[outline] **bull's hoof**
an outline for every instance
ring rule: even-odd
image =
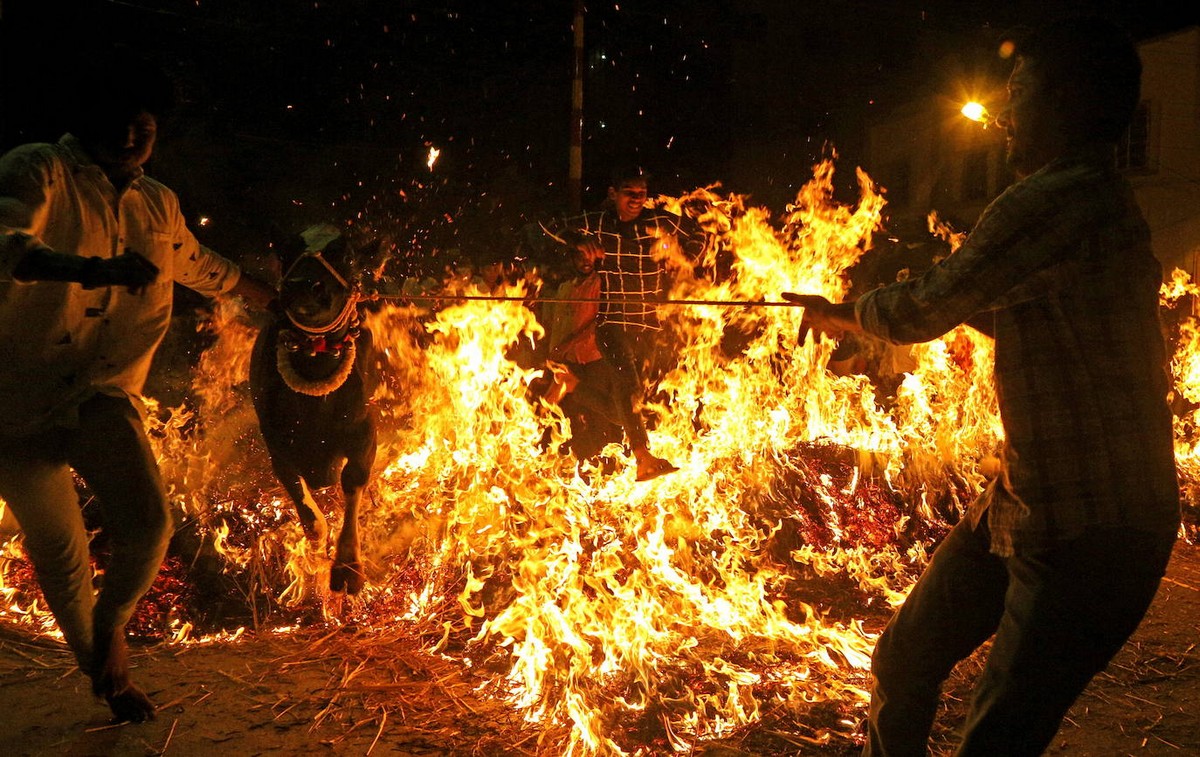
[[[332,566],[330,574],[330,589],[334,592],[344,592],[351,595],[356,595],[361,591],[365,583],[365,576],[360,562],[354,561],[349,563],[337,563]]]

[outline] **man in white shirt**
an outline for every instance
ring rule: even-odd
[[[55,144],[22,144],[0,158],[0,413],[0,494],[23,529],[25,546],[50,609],[82,669],[118,720],[140,721],[154,717],[154,704],[130,679],[124,627],[161,565],[173,528],[164,485],[142,425],[139,398],[155,352],[169,326],[175,282],[209,296],[240,295],[257,307],[266,307],[275,291],[200,244],[187,228],[174,192],[142,172],[154,148],[158,120],[172,100],[167,77],[131,53],[111,50],[82,71],[71,132]],[[72,472],[79,475],[100,502],[111,552],[98,596],[93,592],[88,540]]]

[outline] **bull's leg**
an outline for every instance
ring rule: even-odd
[[[344,503],[344,514],[342,527],[338,535],[334,563],[331,569],[330,586],[332,591],[356,594],[362,589],[365,579],[359,552],[360,542],[358,526],[360,504],[368,482],[375,455],[375,440],[373,432],[363,443],[363,448],[348,459],[340,474]]]
[[[362,589],[365,579],[359,554],[358,511],[365,485],[343,489],[345,507],[343,524],[337,539],[335,556],[330,576],[330,587],[332,591],[356,594]]]
[[[328,527],[324,516],[314,499],[304,479],[297,472],[277,463],[274,467],[277,477],[293,502],[301,525],[308,540],[320,546],[324,546],[328,533]]]

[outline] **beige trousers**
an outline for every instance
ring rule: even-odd
[[[143,428],[141,417],[128,398],[95,394],[79,407],[79,428],[57,428],[22,438],[0,438],[0,493],[24,533],[24,547],[32,562],[44,597],[82,670],[90,672],[94,637],[104,638],[127,624],[137,603],[153,583],[166,552],[173,528],[163,481]],[[98,593],[94,590],[89,540],[72,471],[80,477],[99,502],[103,521],[101,531],[108,555]]]

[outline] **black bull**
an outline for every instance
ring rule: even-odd
[[[311,491],[340,483],[344,507],[343,524],[337,536],[329,587],[336,592],[358,593],[365,583],[358,528],[359,509],[371,477],[376,455],[376,419],[371,399],[377,382],[371,335],[358,324],[358,300],[355,279],[355,252],[336,230],[315,226],[295,240],[276,246],[285,275],[280,288],[280,306],[269,325],[260,332],[251,354],[250,381],[252,400],[275,475],[292,500],[307,538],[323,548],[329,529]]]

